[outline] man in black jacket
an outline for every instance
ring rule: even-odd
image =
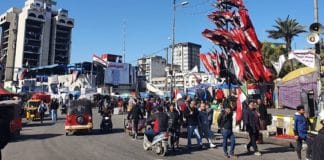
[[[220,114],[217,120],[218,125],[221,130],[223,137],[223,149],[225,157],[229,158],[229,156],[231,157],[235,157],[234,153],[235,145],[235,137],[233,131],[233,125],[232,127],[233,121],[233,115],[232,108],[229,106],[225,106],[225,108]],[[227,143],[228,139],[230,139],[231,145],[231,149],[229,154],[228,155],[227,147]]]
[[[250,99],[248,102],[248,110],[247,108],[244,114],[244,122],[246,126],[246,131],[248,132],[249,136],[249,140],[250,140],[246,147],[248,152],[250,152],[250,147],[252,146],[254,150],[254,154],[258,156],[261,156],[261,154],[258,150],[258,148],[256,142],[258,140],[260,127],[259,118],[260,114],[256,111],[256,102],[254,99]]]
[[[196,101],[191,101],[189,107],[188,106],[185,110],[185,115],[187,122],[187,133],[188,131],[187,137],[188,143],[187,143],[189,150],[191,147],[191,140],[193,133],[195,133],[197,140],[198,145],[202,148],[203,147],[201,137],[198,130],[198,118],[199,112],[196,105]]]
[[[171,135],[170,139],[170,143],[172,150],[175,150],[175,142],[177,145],[177,149],[179,149],[179,142],[180,124],[180,114],[179,112],[175,110],[174,104],[170,104],[169,109],[168,115],[169,117],[169,131]]]
[[[140,119],[143,119],[143,114],[139,104],[138,104],[136,99],[134,99],[134,103],[135,103],[131,110],[128,114],[127,118],[128,120],[132,119],[132,123],[133,137],[134,140],[137,139],[138,129],[138,124]]]
[[[323,110],[319,117],[320,118],[320,122],[323,126],[322,129],[319,130],[318,134],[315,138],[313,142],[312,149],[312,160],[322,160],[324,157],[324,113]]]

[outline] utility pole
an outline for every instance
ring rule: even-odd
[[[165,86],[165,91],[167,91],[168,87],[168,72],[166,72]],[[166,52],[166,69],[168,66],[168,48],[169,47],[165,48]]]
[[[170,74],[171,72],[170,79],[171,77],[170,90],[170,97],[172,101],[173,96],[172,98],[173,88],[173,81],[174,77],[173,76],[174,72],[173,67],[174,59],[174,55],[175,39],[175,30],[176,14],[176,0],[173,0],[173,14],[172,29],[172,39],[171,54],[171,69],[169,70],[171,70]]]

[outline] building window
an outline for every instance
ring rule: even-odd
[[[39,15],[38,18],[40,19],[44,19],[44,16],[43,15]]]
[[[61,19],[58,21],[61,23],[65,23],[65,20]]]
[[[67,24],[72,25],[74,25],[72,21],[68,21]]]
[[[30,13],[29,16],[31,17],[35,17],[36,19],[36,14],[32,13]]]

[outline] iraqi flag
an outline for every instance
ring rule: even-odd
[[[241,88],[239,88],[237,89],[238,95],[237,101],[236,104],[237,102],[236,115],[236,122],[238,122],[242,120],[243,114],[243,103],[247,98],[245,93],[243,92]]]
[[[96,62],[106,67],[108,64],[106,61],[94,54],[93,57],[93,62]]]
[[[234,69],[235,73],[235,75],[239,81],[240,80],[242,83],[244,80],[244,76],[245,68],[244,64],[240,58],[238,54],[234,53],[231,54]]]

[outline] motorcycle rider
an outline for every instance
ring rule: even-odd
[[[159,111],[157,112],[150,116],[151,117],[147,120],[147,124],[149,125],[153,123],[151,122],[154,122],[153,129],[148,129],[150,130],[145,131],[145,135],[147,136],[149,141],[152,141],[154,137],[155,136],[159,134],[161,132],[166,132],[168,129],[168,122],[169,118],[167,114],[163,111],[163,107],[162,106],[158,106],[157,110]]]
[[[132,124],[133,136],[133,140],[136,140],[137,139],[138,129],[138,124],[140,119],[143,119],[143,114],[139,104],[137,103],[137,99],[135,99],[134,98],[132,106],[133,104],[133,106],[128,114],[127,118],[128,120],[132,119]]]

